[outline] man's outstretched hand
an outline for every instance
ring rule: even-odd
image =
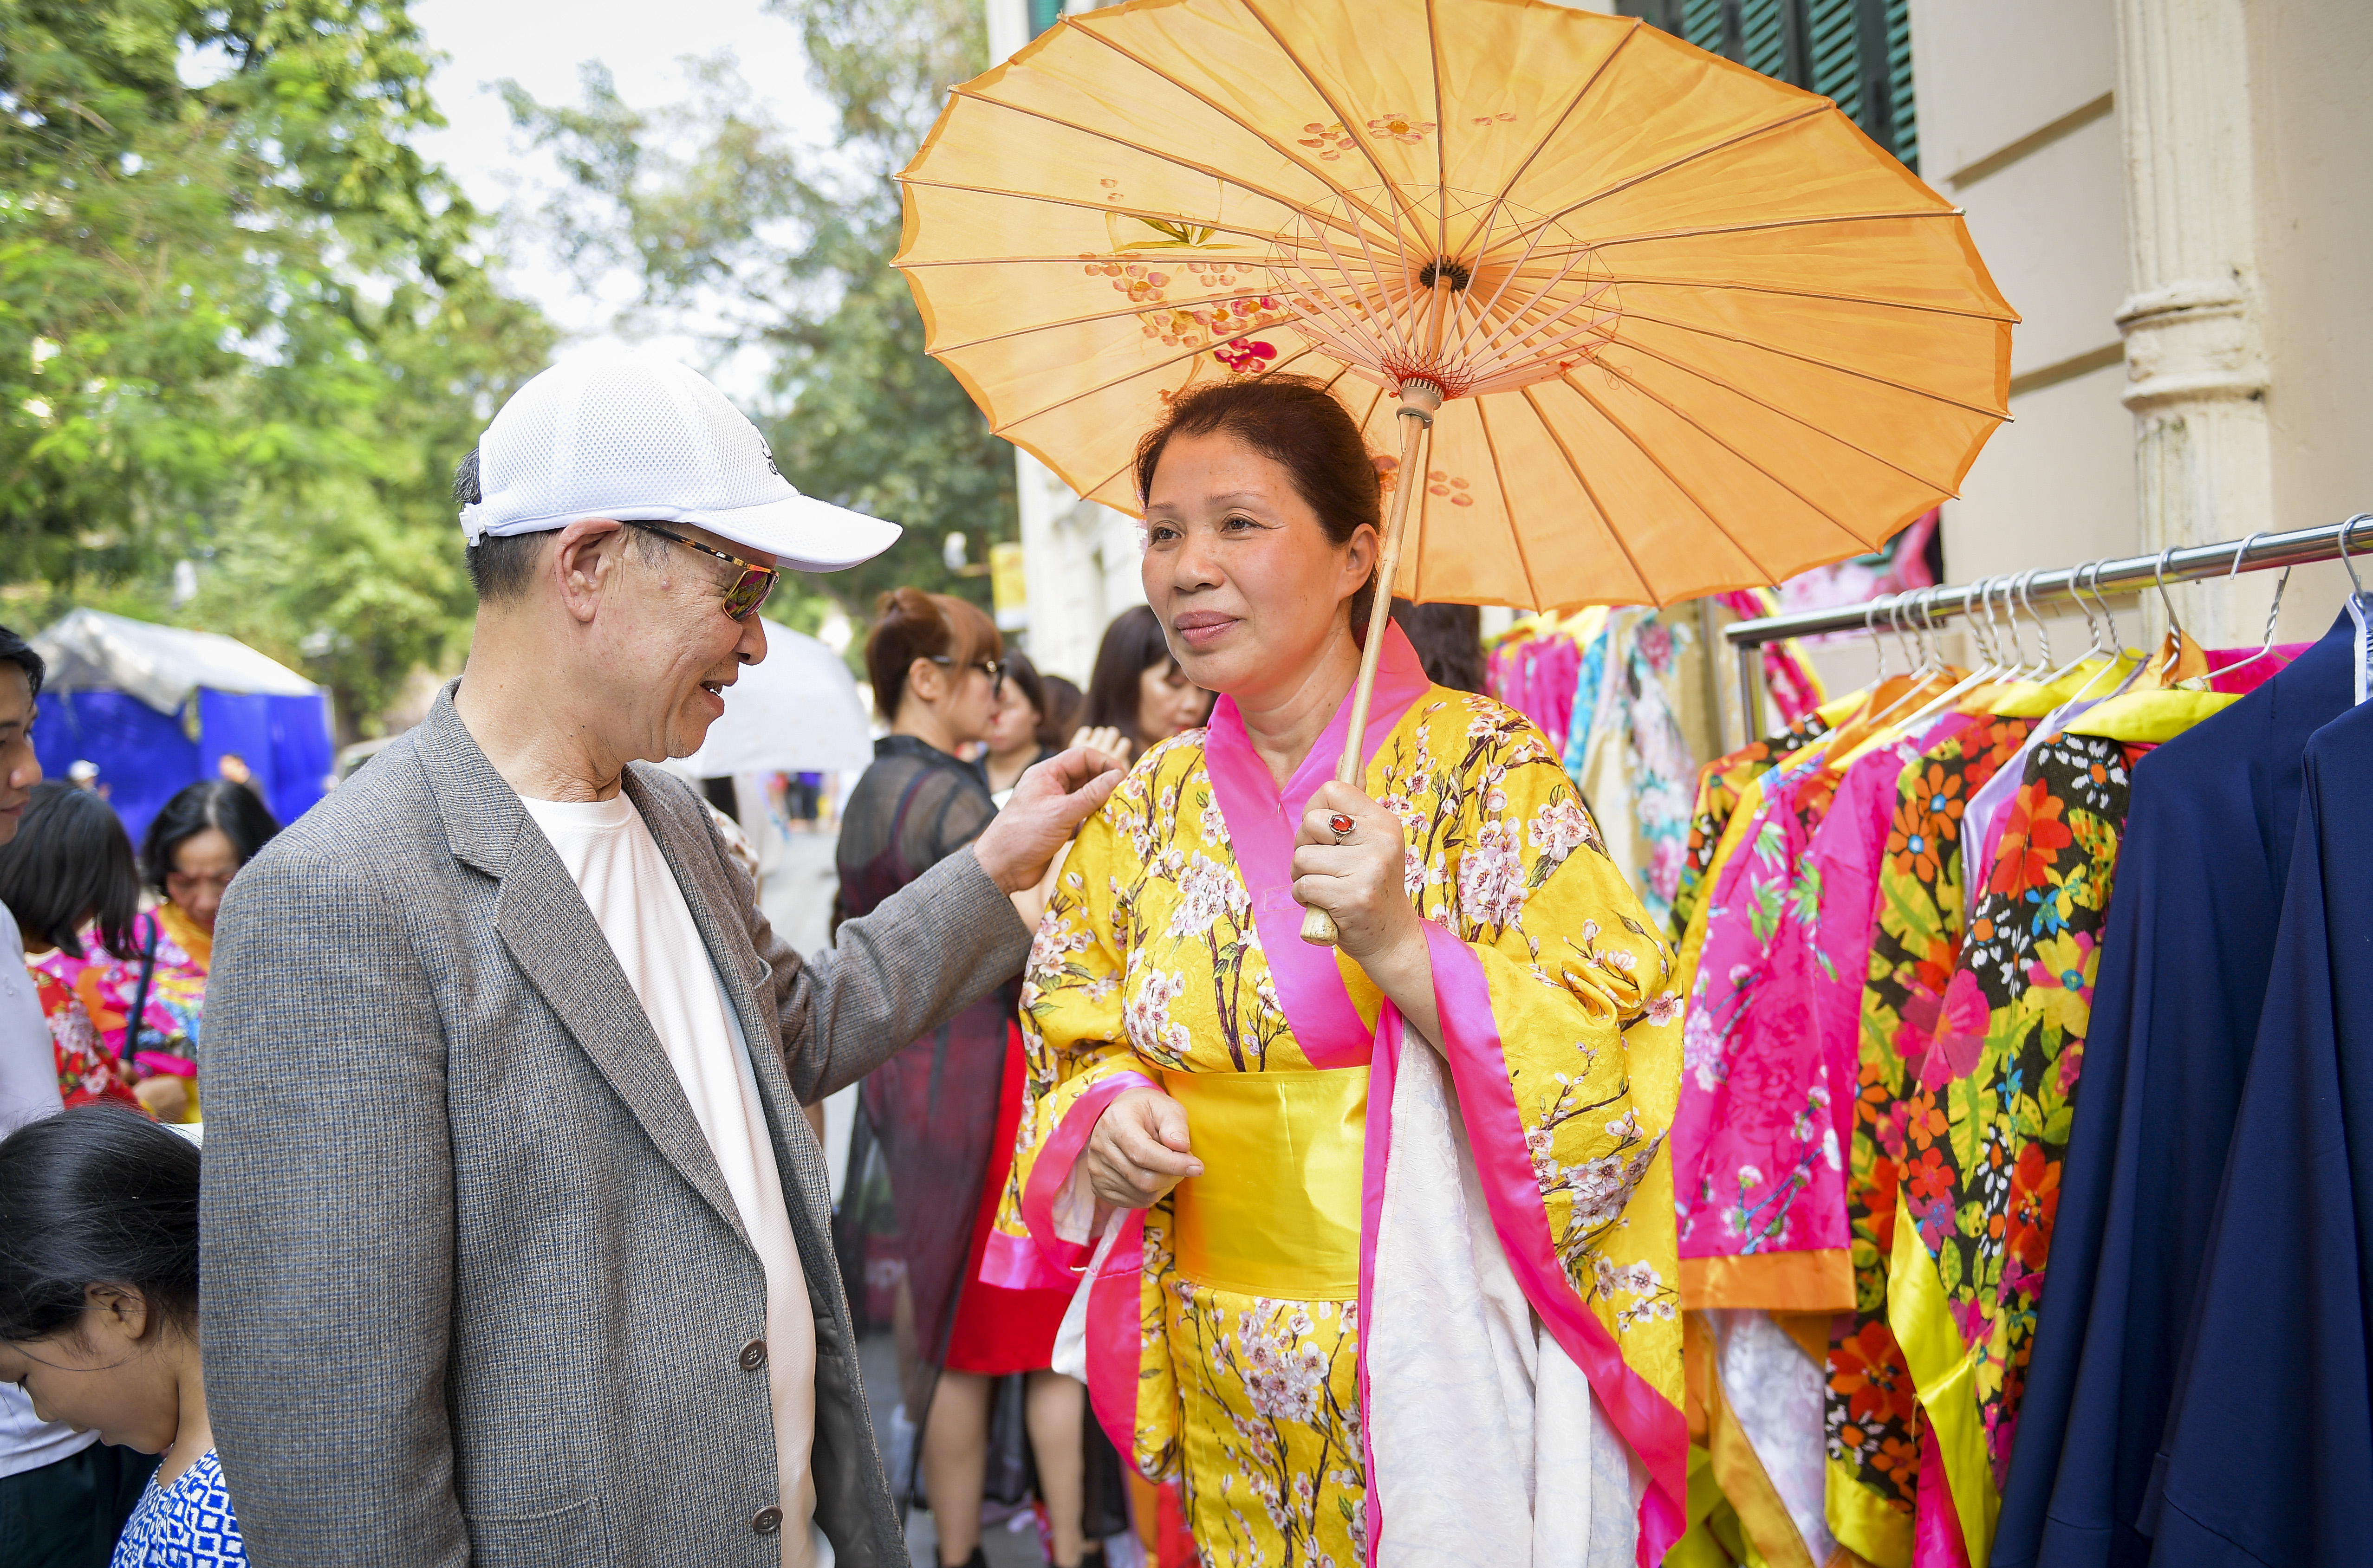
[[[1076,747],[1032,767],[1022,775],[1005,807],[974,842],[974,854],[984,870],[1009,895],[1036,887],[1054,855],[1088,817],[1100,808],[1125,775],[1117,761],[1100,751]]]

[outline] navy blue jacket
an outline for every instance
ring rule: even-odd
[[[2139,761],[2098,976],[2040,1314],[1993,1551],[1992,1568],[2128,1568],[2149,1561],[2150,1540],[2135,1529],[2148,1493],[2274,958],[2302,787],[2302,757],[2309,736],[2349,706],[2350,622],[2344,612],[2321,641],[2242,701],[2155,749]]]
[[[2231,1145],[2222,1207],[2201,1282],[2198,1309],[2159,1469],[2163,1484],[2145,1506],[2154,1568],[2337,1568],[2373,1557],[2373,1384],[2368,1384],[2367,1262],[2373,1260],[2373,703],[2338,717],[2309,741],[2297,844],[2265,1007]]]

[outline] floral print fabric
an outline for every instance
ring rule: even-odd
[[[1830,725],[1818,711],[1805,713],[1783,732],[1716,759],[1699,771],[1695,796],[1670,906],[1670,923],[1677,936],[1686,931],[1704,893],[1703,886],[1724,832],[1748,784],[1776,767],[1786,757],[1829,731]]]
[[[1677,1406],[1681,1371],[1666,1131],[1671,1086],[1635,1086],[1630,1063],[1680,1024],[1670,951],[1650,930],[1540,730],[1498,702],[1433,687],[1412,705],[1374,753],[1362,787],[1405,823],[1408,892],[1418,911],[1467,943],[1483,966],[1529,1163],[1566,1281],[1613,1337],[1626,1363]],[[1197,730],[1153,748],[1076,840],[1025,967],[1023,1008],[1031,1095],[999,1225],[1009,1237],[1027,1237],[1020,1202],[1037,1158],[1072,1105],[1117,1074],[1312,1071],[1281,1006]],[[1356,1303],[1249,1296],[1193,1281],[1179,1271],[1167,1199],[1146,1214],[1134,1460],[1147,1476],[1183,1479],[1194,1536],[1212,1564],[1364,1562]],[[1343,980],[1362,1019],[1374,1019],[1381,998],[1353,964]]]
[[[2098,955],[2130,795],[2131,766],[2147,745],[2063,733],[2032,749],[2005,818],[1999,848],[1977,894],[1976,909],[1918,1074],[1906,1097],[1906,1121],[1944,1129],[1903,1167],[1901,1202],[1935,1262],[1958,1342],[1974,1370],[1974,1392],[1991,1476],[1951,1476],[1956,1494],[2005,1485],[2011,1444],[2037,1322]],[[1983,1561],[1990,1541],[1966,1541],[1972,1560]]]
[[[1689,992],[1681,1100],[1674,1127],[1679,1246],[1683,1257],[1744,1256],[1844,1248],[1843,1152],[1831,1109],[1847,1086],[1831,1083],[1809,1019],[1810,996],[1780,967],[1783,951],[1820,953],[1816,927],[1821,888],[1806,850],[1828,800],[1816,757],[1766,777],[1763,804],[1747,827],[1745,846],[1725,865],[1707,912],[1707,935]],[[1818,1304],[1759,1301],[1746,1305],[1793,1307]]]
[[[50,1028],[61,1098],[65,1107],[92,1103],[115,1103],[141,1109],[116,1063],[102,1049],[95,1028],[80,999],[67,983],[42,969],[29,965],[38,999]]]
[[[1688,864],[1699,758],[1713,751],[1723,732],[1723,688],[1709,689],[1709,661],[1719,656],[1705,641],[1694,606],[1663,610],[1624,610],[1610,613],[1605,635],[1604,671],[1584,726],[1582,706],[1594,693],[1578,692],[1576,723],[1586,734],[1568,746],[1568,771],[1606,831],[1609,853],[1657,921],[1670,924]]]
[[[211,937],[169,902],[141,913],[133,924],[133,957],[120,959],[88,941],[84,958],[69,958],[60,948],[42,956],[39,966],[72,985],[84,1002],[111,1055],[123,1055],[129,1012],[137,996],[142,965],[140,953],[154,935],[155,957],[137,1052],[170,1055],[184,1066],[195,1060],[200,1038],[200,1020],[211,955]]]
[[[2017,751],[2034,721],[1988,716],[1925,750],[1900,773],[1880,872],[1862,1005],[1855,1106],[1847,1188],[1855,1307],[1833,1332],[1825,1420],[1829,1453],[1840,1482],[1860,1497],[1830,1511],[1841,1542],[1881,1565],[1908,1562],[1919,1457],[1913,1381],[1888,1320],[1888,1265],[1899,1192],[1911,1171],[1911,1201],[1932,1202],[1942,1193],[1941,1172],[1926,1158],[1948,1129],[1933,1103],[1915,1108],[1909,1090],[1924,1076],[1974,1066],[1974,1050],[1954,1030],[1938,1031],[1962,937],[1960,816],[1968,798]]]

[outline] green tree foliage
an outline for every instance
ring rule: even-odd
[[[977,0],[768,0],[766,9],[798,28],[816,83],[836,117],[830,148],[805,146],[753,103],[730,58],[691,62],[691,93],[684,102],[645,110],[625,103],[598,66],[586,70],[579,104],[541,105],[512,83],[504,89],[515,121],[557,157],[569,186],[544,213],[560,252],[590,279],[622,265],[639,280],[642,325],[680,321],[693,311],[724,325],[710,333],[718,356],[755,350],[767,356],[773,406],[755,412],[786,473],[806,492],[905,525],[906,537],[872,563],[808,582],[862,615],[879,592],[904,583],[988,599],[983,578],[951,575],[941,557],[946,533],[966,533],[976,563],[988,540],[1017,536],[1013,459],[952,375],[924,354],[922,322],[904,279],[888,265],[898,246],[903,211],[893,175],[918,148],[950,87],[986,67],[985,25]]]
[[[366,727],[415,667],[450,662],[466,633],[469,595],[447,490],[450,466],[503,395],[544,362],[551,337],[538,314],[493,287],[473,249],[478,216],[411,143],[436,123],[419,37],[401,0],[0,0],[0,587],[11,622],[37,622],[78,601],[231,632],[331,683],[347,720]],[[173,606],[174,564],[198,563],[196,597]]]

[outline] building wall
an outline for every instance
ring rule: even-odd
[[[2267,343],[2274,527],[2290,528],[2331,522],[2373,508],[2373,134],[2365,124],[2368,95],[2373,95],[2373,6],[2361,0],[2255,0],[2248,7],[2259,259]],[[2301,569],[2285,598],[2281,635],[2297,640],[2320,635],[2331,623],[2348,582],[2340,565]]]
[[[2122,167],[2115,110],[2116,46],[2112,0],[1998,0],[1980,7],[1959,0],[1911,0],[1913,65],[1923,178],[1964,206],[1971,233],[1997,283],[2023,319],[2013,335],[2011,423],[1993,436],[1944,515],[1944,556],[1950,581],[2133,552],[2137,548],[2131,418],[2121,401],[2125,380],[2117,313],[2127,291]]]

